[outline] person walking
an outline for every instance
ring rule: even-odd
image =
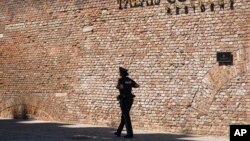
[[[119,91],[120,93],[117,97],[118,102],[119,100],[121,111],[121,121],[119,126],[116,132],[115,133],[116,136],[120,137],[121,135],[121,133],[124,127],[124,125],[126,126],[127,134],[124,138],[133,138],[133,132],[130,115],[129,113],[133,103],[135,95],[132,94],[132,88],[138,88],[139,86],[135,81],[128,77],[128,70],[120,66],[119,71],[121,77],[118,81],[118,83],[116,87]]]

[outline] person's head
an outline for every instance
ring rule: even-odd
[[[119,72],[121,77],[125,77],[129,75],[128,72],[129,71],[125,68],[121,67],[119,67]]]

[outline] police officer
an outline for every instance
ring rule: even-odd
[[[128,77],[128,70],[124,68],[120,67],[119,70],[121,78],[118,81],[118,83],[116,88],[119,90],[120,94],[117,98],[119,100],[121,111],[121,121],[119,126],[117,130],[117,132],[115,132],[115,135],[119,137],[121,136],[121,133],[125,124],[126,127],[127,133],[127,135],[123,137],[128,138],[133,138],[133,130],[132,128],[130,115],[129,113],[132,106],[134,97],[135,97],[132,93],[132,88],[138,88],[139,86],[136,82]]]

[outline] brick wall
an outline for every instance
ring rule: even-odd
[[[120,8],[116,0],[100,0],[46,1],[35,0],[13,1],[1,0],[0,5],[0,117],[12,117],[16,114],[20,114],[23,109],[29,116],[39,119],[109,125],[116,128],[120,119],[118,103],[115,98],[118,93],[115,87],[118,79],[118,66],[128,67],[131,77],[142,86],[134,91],[136,97],[131,114],[134,128],[155,130],[179,133],[222,135],[228,134],[228,124],[249,124],[250,75],[249,70],[249,1],[245,0],[236,1],[230,10],[230,0],[225,0],[224,9],[217,4],[223,1],[187,1],[174,4],[170,3],[166,0],[162,0],[159,5],[155,3],[148,7],[145,0],[143,7],[125,8],[123,3]],[[233,65],[219,66],[215,56],[217,51],[230,51],[233,55]],[[205,7],[205,11],[201,12],[202,3]],[[211,3],[214,3],[214,12],[211,8]]]

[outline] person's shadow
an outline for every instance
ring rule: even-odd
[[[135,133],[134,138],[130,139],[125,139],[122,137],[117,137],[112,133],[116,130],[114,128],[104,127],[91,126],[82,125],[66,124],[60,123],[42,122],[23,120],[7,120],[2,119],[0,122],[0,141],[115,141],[124,140],[128,141],[132,140],[137,141],[193,141],[185,138],[191,137],[187,135],[181,135],[158,133]]]

